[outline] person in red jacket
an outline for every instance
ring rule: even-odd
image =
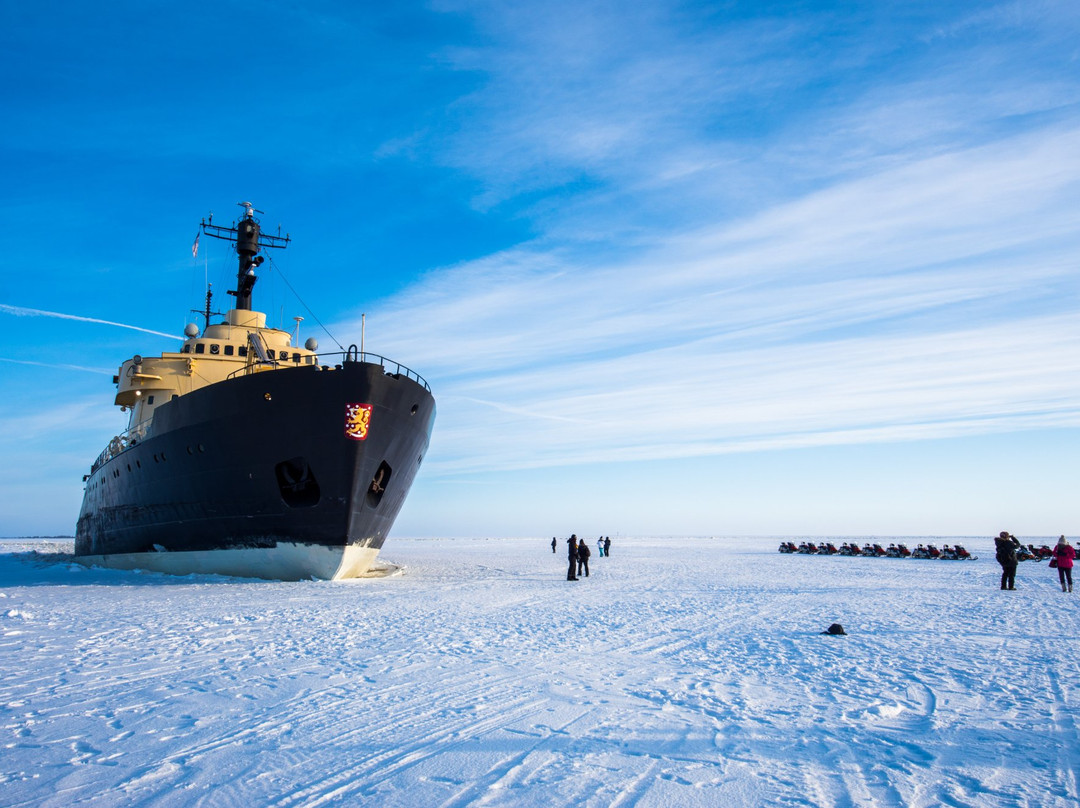
[[[1061,535],[1054,550],[1054,559],[1056,559],[1059,578],[1063,592],[1072,592],[1072,570],[1075,557],[1075,549],[1069,544],[1064,535]]]

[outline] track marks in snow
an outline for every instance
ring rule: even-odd
[[[672,540],[622,540],[613,559],[594,559],[590,580],[567,585],[563,556],[511,542],[393,542],[389,554],[407,566],[405,575],[346,584],[273,584],[116,573],[37,564],[30,573],[0,557],[1,628],[21,632],[0,638],[0,730],[6,737],[0,780],[11,805],[144,804],[148,805],[403,806],[597,806],[759,804],[790,806],[1072,805],[1076,804],[1078,663],[1055,638],[1068,635],[1078,613],[1028,579],[1018,597],[1000,598],[993,564],[921,565],[854,559],[778,558],[773,543],[694,544]],[[819,631],[833,621],[844,623],[849,637],[822,637]]]

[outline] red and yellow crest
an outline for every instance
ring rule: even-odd
[[[372,404],[346,404],[345,423],[345,437],[356,440],[365,440],[368,434],[372,410]]]

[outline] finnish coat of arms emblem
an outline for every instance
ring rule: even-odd
[[[345,436],[354,440],[365,440],[368,434],[372,410],[372,404],[346,404],[345,421]]]

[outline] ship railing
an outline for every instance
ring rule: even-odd
[[[134,446],[140,441],[146,438],[149,433],[151,420],[147,419],[133,426],[111,439],[104,450],[100,454],[91,467],[91,475],[108,461]]]
[[[430,393],[431,389],[426,380],[416,372],[397,362],[381,355],[359,351],[355,345],[351,345],[346,351],[329,354],[333,356],[343,356],[345,362],[361,362],[381,365],[388,375],[399,376],[404,376],[416,382]],[[395,368],[393,372],[387,369],[391,367]],[[328,354],[319,354],[320,358]]]
[[[380,365],[389,376],[403,376],[416,382],[430,393],[431,389],[427,381],[416,372],[398,362],[377,354],[359,351],[353,344],[347,350],[334,352],[322,352],[314,354],[315,365],[325,370],[340,369],[343,364],[359,362]],[[287,360],[266,359],[268,360],[258,360],[229,374],[228,378],[252,373],[303,366]]]

